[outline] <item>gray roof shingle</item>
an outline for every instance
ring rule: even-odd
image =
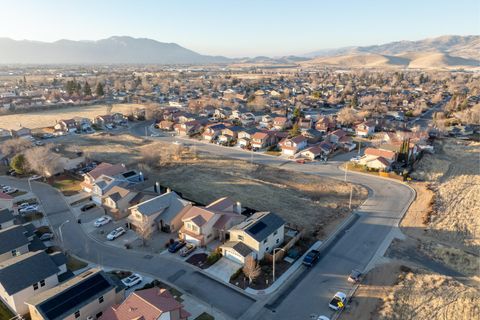
[[[0,210],[0,224],[13,220],[14,220],[14,218],[13,214],[10,210],[6,209],[2,209],[4,210]]]
[[[176,193],[172,191],[156,197],[141,203],[137,206],[137,210],[142,214],[148,216],[155,214],[159,212],[163,211],[158,218],[163,220],[167,223],[173,219],[182,209],[190,204],[190,203],[182,198]]]
[[[242,229],[254,239],[259,242],[264,240],[271,234],[280,227],[286,223],[282,218],[275,214],[271,212],[257,212],[240,224],[233,228],[236,229]]]
[[[57,274],[60,270],[50,256],[43,251],[39,251],[35,252],[31,252],[21,255],[0,263],[0,282],[4,289],[10,295],[14,294],[32,285],[53,275]]]
[[[0,230],[0,254],[6,253],[23,246],[29,244],[29,241],[25,234],[26,230],[22,225],[15,225],[5,229]]]

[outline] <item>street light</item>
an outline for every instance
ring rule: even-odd
[[[63,222],[59,227],[60,228],[58,228],[61,242],[62,246],[63,244],[63,237],[62,228],[65,224],[70,222],[70,220],[67,220]]]
[[[347,181],[347,177],[348,167],[349,162],[346,162],[345,169],[345,174],[344,181],[346,182]]]
[[[280,250],[281,251],[285,252],[286,251],[282,248],[274,248],[273,251],[273,278],[272,285],[275,281],[275,264],[276,260],[275,257],[276,251]]]

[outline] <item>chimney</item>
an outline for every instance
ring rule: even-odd
[[[234,207],[234,212],[238,214],[241,214],[242,210],[241,204],[240,202],[236,202],[235,206]]]
[[[166,190],[166,193],[170,193],[171,191],[170,187],[169,189],[168,187]]]

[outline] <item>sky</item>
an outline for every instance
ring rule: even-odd
[[[163,42],[174,42],[199,53],[235,57],[266,55],[271,56],[282,56],[292,54],[304,54],[317,50],[350,46],[379,44],[402,40],[416,40],[444,35],[480,35],[480,1],[476,0],[326,0],[186,0],[80,0],[0,0],[0,36],[18,40],[25,39],[52,42],[60,39],[83,40],[95,40],[116,36],[146,37]]]

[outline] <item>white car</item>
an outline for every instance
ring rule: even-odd
[[[112,218],[109,216],[104,216],[95,220],[94,225],[95,227],[99,227],[107,224],[112,221]]]
[[[31,205],[31,204],[27,202],[24,202],[18,205],[19,210],[20,209],[22,209]]]
[[[115,240],[117,238],[126,233],[126,230],[122,227],[118,227],[112,231],[107,235],[107,239],[111,241]]]
[[[20,209],[19,211],[20,213],[24,213],[37,212],[38,210],[38,206],[36,205],[30,205]]]
[[[18,191],[18,189],[10,187],[10,188],[3,192],[6,192],[4,193],[10,194],[14,193]]]
[[[29,178],[31,180],[37,180],[42,178],[42,176],[38,175],[34,175]]]
[[[136,285],[137,284],[141,283],[143,280],[142,276],[141,276],[138,274],[133,274],[128,277],[121,280],[124,285],[128,288],[129,288]]]
[[[333,310],[337,311],[344,308],[346,299],[346,294],[342,292],[337,292],[332,299],[329,304],[329,308],[333,309]]]
[[[321,315],[316,319],[319,320],[330,320],[327,316]]]
[[[160,134],[158,133],[153,133],[152,132],[151,137],[160,137]]]
[[[359,156],[354,156],[356,157],[352,157],[350,160],[351,162],[358,163],[360,161],[361,157]]]

